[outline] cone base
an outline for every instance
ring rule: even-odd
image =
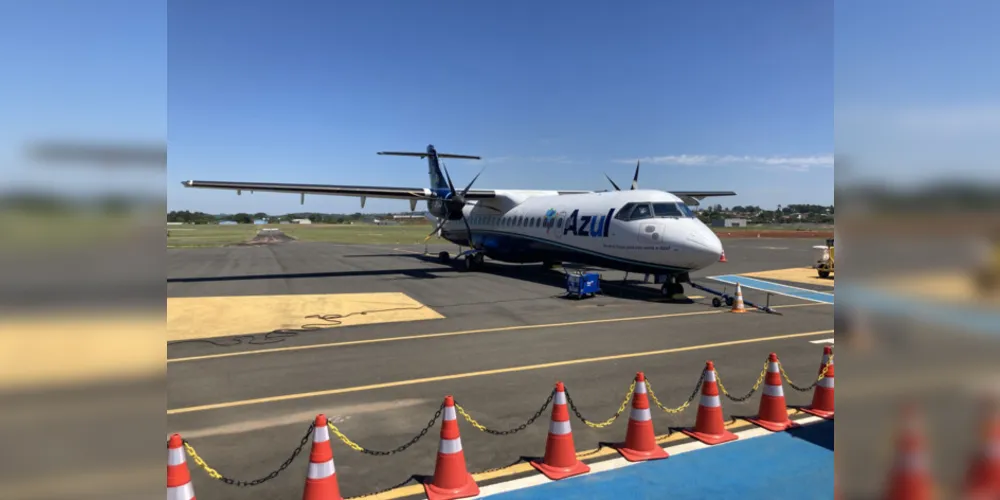
[[[580,461],[569,467],[554,467],[538,461],[533,461],[529,464],[551,480],[558,480],[587,473],[591,470],[589,466]]]
[[[692,429],[684,429],[680,432],[708,445],[715,445],[733,441],[738,439],[737,435],[728,431],[724,431],[720,434],[708,434],[696,431]]]
[[[669,457],[669,455],[661,446],[656,446],[651,450],[647,451],[643,451],[626,448],[624,447],[624,443],[617,445],[616,448],[618,452],[627,460],[631,462],[638,462],[652,460],[665,459]]]
[[[448,489],[440,488],[428,482],[424,483],[424,489],[428,500],[448,500],[473,497],[478,495],[480,491],[471,474],[466,474],[466,483],[462,486],[458,488],[452,488]]]
[[[322,479],[313,479],[307,478],[303,496],[303,500],[343,500],[339,489],[339,485],[335,475],[326,478]]]
[[[751,418],[746,421],[773,432],[780,432],[792,428],[799,427],[799,425],[790,419],[784,422],[778,422],[763,420],[756,418]]]
[[[748,311],[744,309],[742,310],[732,310],[729,312],[734,313],[740,314],[745,313]]]
[[[811,408],[800,408],[800,411],[802,411],[824,419],[833,420],[834,418],[834,411],[828,411]]]

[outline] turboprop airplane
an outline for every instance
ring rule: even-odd
[[[684,296],[683,283],[690,282],[689,273],[720,261],[724,251],[719,238],[693,214],[688,205],[697,205],[704,197],[736,195],[730,191],[666,191],[637,189],[638,163],[631,190],[623,191],[609,178],[615,191],[547,190],[471,190],[479,174],[462,190],[456,189],[441,159],[482,159],[477,156],[438,153],[432,144],[423,152],[381,152],[377,154],[427,158],[431,188],[418,188],[206,181],[191,180],[182,182],[185,187],[251,191],[299,193],[303,204],[306,194],[358,196],[363,209],[367,198],[407,199],[414,211],[418,201],[424,200],[436,226],[427,238],[435,235],[468,249],[458,255],[467,271],[479,268],[486,257],[497,261],[517,263],[542,263],[547,267],[566,262],[655,275],[662,278],[662,294],[669,297]],[[443,263],[451,260],[450,253],[443,251],[438,255]]]

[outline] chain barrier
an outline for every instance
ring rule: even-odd
[[[829,369],[833,364],[833,355],[831,354],[829,361],[825,364],[816,380],[812,382],[812,384],[807,387],[799,387],[792,381],[785,371],[782,365],[779,362],[779,368],[783,377],[794,390],[801,392],[807,392],[813,390],[819,382],[825,378]]]
[[[646,380],[646,386],[650,397],[658,408],[668,413],[679,413],[685,410],[694,400],[697,396],[702,386],[704,379],[704,370],[689,397],[683,404],[675,408],[668,408],[662,405],[654,393],[648,378]]]
[[[763,382],[766,375],[768,365],[768,361],[765,361],[764,366],[756,382],[747,394],[741,397],[735,397],[731,395],[725,387],[717,371],[715,371],[715,374],[720,391],[729,399],[735,402],[742,402],[748,400],[755,392],[759,390],[761,383]]]
[[[592,422],[583,417],[582,415],[575,405],[568,389],[564,390],[569,406],[578,418],[588,426],[594,428],[603,428],[608,426],[615,422],[624,411],[633,394],[635,387],[635,381],[633,380],[626,395],[617,412],[611,418],[599,423]]]
[[[497,436],[502,436],[514,434],[523,430],[532,424],[538,418],[542,415],[551,403],[556,392],[554,389],[549,395],[546,401],[536,413],[524,423],[517,427],[504,431],[499,431],[490,429],[481,424],[468,414],[464,408],[456,401],[454,404],[457,411],[460,414],[472,425],[477,429],[486,433]]]
[[[249,487],[256,486],[275,478],[289,466],[302,451],[309,442],[315,427],[315,425],[311,423],[306,434],[303,436],[299,445],[278,469],[263,477],[252,481],[244,481],[230,478],[223,475],[212,468],[199,456],[193,446],[185,440],[183,440],[183,445],[195,464],[204,470],[212,478],[223,482],[227,484],[242,487]]]
[[[424,437],[440,417],[445,405],[442,403],[432,418],[422,430],[407,443],[389,451],[385,451],[373,450],[365,448],[351,440],[338,429],[335,425],[328,421],[327,425],[332,433],[336,436],[346,445],[352,449],[361,453],[374,456],[390,456],[404,451]]]

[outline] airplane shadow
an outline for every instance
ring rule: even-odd
[[[557,297],[574,300],[565,294],[566,284],[566,276],[563,271],[556,269],[546,269],[536,264],[511,264],[495,262],[487,260],[482,269],[469,274],[459,268],[461,264],[453,261],[452,266],[441,263],[435,255],[392,253],[380,253],[378,254],[354,254],[342,256],[346,258],[359,258],[390,257],[400,259],[413,259],[435,266],[429,267],[394,269],[337,271],[308,273],[284,273],[228,276],[168,278],[166,283],[199,283],[247,281],[277,279],[302,279],[356,277],[375,277],[382,276],[391,279],[451,279],[486,274],[529,282],[552,287],[564,291]],[[601,296],[618,299],[654,302],[671,302],[661,296],[658,288],[642,286],[643,282],[636,280],[601,280]]]

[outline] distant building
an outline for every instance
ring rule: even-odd
[[[294,224],[312,224],[312,221],[309,219],[293,219],[292,222]]]
[[[236,221],[228,220],[222,220],[224,221],[219,221],[219,225],[237,225],[237,223]]]
[[[724,219],[715,219],[711,222],[713,227],[747,227],[747,219],[739,218],[726,218]]]
[[[254,223],[256,225],[264,225],[268,223],[268,221],[264,219],[259,219],[261,220],[254,220],[253,224]]]

